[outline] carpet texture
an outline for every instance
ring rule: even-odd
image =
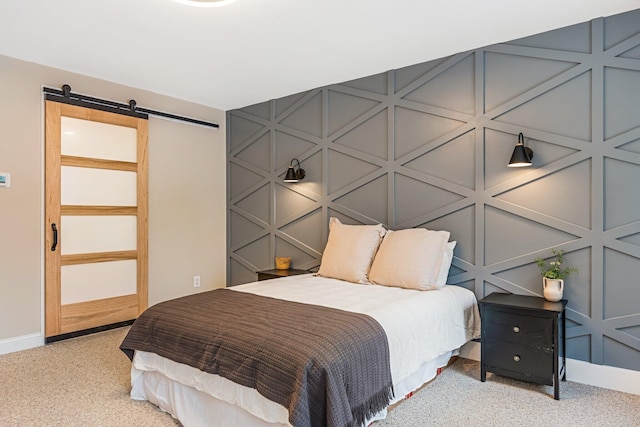
[[[129,383],[130,362],[118,348],[128,328],[123,328],[64,341],[29,350],[0,356],[0,427],[63,426],[67,427],[94,426],[102,427],[133,426],[175,427],[180,425],[172,417],[146,402],[133,401],[129,397]],[[489,374],[486,383],[479,382],[479,363],[460,358],[435,380],[390,412],[386,420],[375,423],[373,427],[448,426],[640,426],[640,396],[622,393],[571,382],[560,383],[561,401],[555,401],[552,396],[552,387],[535,385]]]

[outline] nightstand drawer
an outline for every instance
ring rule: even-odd
[[[535,317],[489,309],[485,311],[485,329],[486,337],[496,339],[517,343],[521,343],[529,345],[550,348],[553,344],[553,335],[549,333],[553,328],[554,322],[552,318]]]
[[[526,374],[528,376],[548,379],[548,381],[552,381],[553,377],[553,350],[528,346],[524,344],[514,343],[492,339],[487,339],[484,344],[486,348],[485,354],[486,358],[486,365],[518,373]]]

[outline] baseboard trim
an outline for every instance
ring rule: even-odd
[[[29,349],[37,347],[44,345],[44,337],[39,333],[35,333],[12,338],[0,340],[0,355],[6,354]]]
[[[578,360],[567,358],[567,380],[622,392],[640,395],[640,371],[631,370],[615,367],[603,365],[598,365]],[[480,352],[481,346],[480,342],[470,341],[461,348],[459,356],[465,358],[472,360],[480,361]]]

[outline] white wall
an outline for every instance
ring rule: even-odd
[[[149,134],[149,259],[150,277],[149,286],[150,304],[177,296],[226,286],[225,256],[226,235],[225,190],[225,115],[223,111],[104,81],[7,57],[0,56],[0,170],[12,174],[12,188],[0,188],[0,353],[36,345],[42,341],[43,287],[43,107],[42,86],[58,88],[68,83],[74,92],[125,103],[134,98],[139,106],[219,123],[218,130],[155,118],[150,119]],[[193,277],[196,273],[202,277],[202,287],[193,289]]]

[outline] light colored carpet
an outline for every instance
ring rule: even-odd
[[[25,351],[0,356],[0,426],[63,426],[67,427],[84,426],[112,427],[119,426],[164,426],[175,427],[180,424],[149,403],[132,401],[128,396],[130,362],[118,347],[128,327],[64,341]],[[459,359],[434,381],[392,411],[386,420],[375,423],[374,427],[451,426],[640,426],[640,396],[621,393],[571,382],[561,383],[561,401],[555,401],[552,396],[552,387],[535,385],[488,374],[487,383],[479,382],[479,362]]]
[[[61,426],[67,427],[84,426],[159,426],[177,427],[172,417],[147,402],[134,401],[129,398],[130,384],[130,361],[118,347],[129,328],[123,328],[58,342],[41,347],[0,356],[0,427]]]
[[[481,382],[479,362],[459,358],[454,364],[444,370],[442,374],[412,397],[402,403],[398,410],[391,411],[386,420],[376,423],[375,427],[450,426],[592,426],[596,427],[609,426],[629,427],[640,426],[640,395],[628,394],[568,381],[560,383],[560,401],[553,399],[553,387],[518,381],[488,373],[486,382]]]

